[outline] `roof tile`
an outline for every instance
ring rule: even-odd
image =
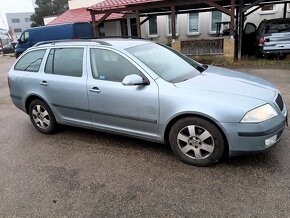
[[[105,0],[101,2],[90,7],[89,8],[89,9],[93,9],[100,10],[105,9],[122,8],[128,5],[137,4],[141,4],[153,2],[158,2],[163,1],[165,0]]]
[[[77,9],[72,9],[65,12],[47,24],[48,25],[55,25],[69,23],[73,23],[90,22],[92,21],[90,13],[86,8],[81,8]],[[124,14],[119,14],[113,13],[105,20],[115,20],[122,19],[124,16]],[[100,14],[96,15],[96,21],[98,21],[103,15],[104,14]]]

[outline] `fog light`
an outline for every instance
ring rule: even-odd
[[[275,135],[265,140],[265,143],[266,147],[269,147],[275,143],[277,139],[277,135]]]

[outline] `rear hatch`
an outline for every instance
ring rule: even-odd
[[[290,53],[290,19],[281,19],[280,21],[267,23],[265,27],[264,43],[263,50],[266,52],[272,53],[285,52]]]

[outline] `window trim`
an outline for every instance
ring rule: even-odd
[[[44,57],[45,61],[43,64],[42,68],[41,68],[43,73],[46,75],[59,76],[67,78],[75,78],[79,79],[84,77],[87,74],[86,71],[87,62],[86,64],[87,52],[87,47],[85,46],[77,46],[71,45],[73,46],[67,45],[65,46],[57,46],[48,48],[46,53]],[[45,72],[46,65],[48,60],[50,51],[53,49],[69,49],[72,48],[82,48],[83,50],[82,70],[82,75],[80,77],[65,75],[56,74],[48,73]]]
[[[211,29],[212,25],[212,15],[213,11],[212,10],[209,14],[210,17],[209,22],[209,33],[210,35],[215,34],[216,34],[216,31],[214,31]],[[221,22],[223,22],[224,18],[223,17],[223,13],[219,11],[217,11],[221,13]]]
[[[157,30],[157,34],[150,34],[150,25],[149,20],[148,18],[147,30],[148,34],[148,38],[155,38],[159,37],[158,30],[158,16],[156,15],[154,15],[152,16],[156,16],[156,20]]]
[[[273,4],[273,10],[264,11],[263,12],[261,7],[258,11],[259,16],[260,15],[265,15],[274,14],[278,12],[278,10],[276,4]]]
[[[171,37],[173,35],[169,33],[169,17],[171,17],[171,15],[166,15],[166,35],[167,37]],[[176,36],[179,36],[179,27],[178,16],[176,13]]]
[[[187,35],[192,36],[200,35],[201,33],[200,29],[201,25],[200,18],[200,13],[198,12],[194,12],[192,13],[197,13],[198,15],[198,32],[191,32],[189,31],[190,27],[190,19],[189,19],[190,17],[190,13],[187,14]]]
[[[139,70],[145,81],[147,79],[149,86],[153,79],[153,78],[137,63],[129,56],[130,54],[128,55],[112,48],[101,47],[95,46],[88,46],[87,53],[87,60],[88,58],[87,64],[87,68],[88,78],[93,80],[94,81],[98,81],[116,83],[123,83],[121,82],[106,80],[101,80],[94,78],[91,66],[91,49],[100,49],[114,52],[122,56]],[[134,55],[133,57],[135,58]],[[137,60],[139,61],[138,58]]]

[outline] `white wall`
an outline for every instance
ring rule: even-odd
[[[44,24],[45,25],[46,25],[50,22],[54,20],[57,16],[48,16],[50,17],[45,17],[43,18]]]
[[[196,38],[208,38],[215,37],[215,32],[210,32],[211,20],[211,12],[204,12],[199,14],[199,33],[194,35],[188,34],[188,14],[177,14],[178,29],[178,33],[177,40],[188,40]],[[142,37],[156,41],[165,43],[169,44],[171,42],[171,38],[168,34],[168,22],[166,16],[158,16],[157,19],[158,34],[157,37],[149,37],[149,23],[148,21],[141,26]],[[274,6],[274,10],[270,12],[262,12],[260,9],[248,16],[245,23],[249,22],[253,22],[257,27],[262,20],[267,19],[282,18],[283,14],[284,4],[281,4]],[[222,16],[222,21],[230,21],[230,17],[224,13]],[[290,17],[290,8],[288,4],[286,17]],[[144,19],[146,18],[141,18]]]
[[[69,3],[69,9],[74,9],[78,8],[89,7],[102,1],[104,0],[71,0],[67,3]]]
[[[177,39],[180,40],[188,40],[196,38],[210,38],[215,36],[215,32],[211,32],[210,30],[211,22],[211,12],[202,12],[204,13],[199,13],[199,33],[193,35],[188,33],[188,27],[189,23],[188,18],[188,14],[178,14],[177,17],[177,26],[178,32]],[[167,44],[171,43],[171,37],[168,33],[168,20],[167,16],[163,15],[165,16],[158,16],[157,19],[158,36],[156,37],[150,37],[149,34],[149,23],[148,21],[141,26],[142,37],[145,38],[150,39],[154,41],[162,42]],[[222,21],[228,21],[230,20],[229,16],[228,16],[224,14],[222,16]]]

